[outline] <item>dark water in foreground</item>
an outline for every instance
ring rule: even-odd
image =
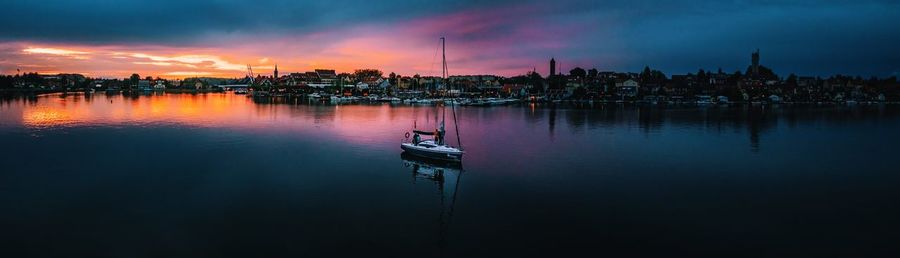
[[[882,256],[897,252],[900,227],[898,157],[900,106],[680,108],[606,107],[557,108],[524,106],[460,109],[462,143],[467,152],[461,169],[402,159],[398,143],[415,121],[421,128],[434,126],[436,108],[381,105],[329,106],[255,103],[244,96],[213,94],[148,96],[128,99],[121,96],[52,96],[0,102],[0,257],[300,257],[349,255],[419,257],[607,256],[618,257],[650,256],[797,257],[832,255],[853,257]],[[437,170],[445,171],[443,183],[426,175]]]

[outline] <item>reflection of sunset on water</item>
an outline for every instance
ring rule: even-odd
[[[436,107],[416,107],[381,105],[299,105],[254,103],[253,99],[242,95],[224,94],[172,94],[131,97],[119,95],[84,95],[78,94],[63,97],[59,95],[40,96],[38,101],[31,105],[12,105],[2,119],[5,124],[18,124],[27,129],[51,129],[55,127],[83,127],[128,125],[155,126],[168,126],[176,124],[188,127],[215,128],[265,133],[275,131],[288,132],[297,137],[321,137],[338,138],[342,141],[357,144],[366,144],[380,142],[399,142],[405,132],[411,129],[415,121],[420,128],[434,128],[439,118]],[[20,112],[21,121],[10,114]],[[288,100],[295,104],[305,100]]]
[[[71,123],[73,118],[71,113],[67,110],[42,107],[29,109],[24,112],[22,118],[23,124],[29,127],[51,127]]]
[[[356,147],[351,151],[399,151],[397,145],[414,125],[423,130],[432,130],[438,126],[441,118],[440,107],[379,104],[328,105],[303,103],[306,99],[283,99],[255,100],[249,96],[226,93],[222,94],[166,94],[139,96],[107,95],[103,94],[84,95],[80,94],[39,96],[36,100],[4,106],[0,119],[1,124],[22,128],[31,135],[44,135],[43,131],[51,131],[61,128],[96,127],[131,128],[175,128],[180,129],[205,128],[214,135],[223,132],[237,132],[254,137],[263,137],[274,134],[291,139],[315,139],[324,141],[348,143]],[[493,140],[512,142],[522,140],[507,137],[512,134],[529,132],[534,135],[545,135],[543,126],[513,127],[519,117],[495,113],[479,108],[458,108],[463,146]],[[469,160],[486,159],[476,147],[470,151]],[[448,134],[455,135],[455,129],[452,125],[452,114],[447,108]],[[521,109],[540,122],[543,112],[527,109]],[[560,141],[575,142],[576,135],[560,135],[554,139]],[[534,156],[537,152],[537,148],[522,148],[515,151]]]
[[[238,126],[242,124],[235,120],[241,115],[251,111],[251,106],[235,104],[242,102],[249,102],[243,97],[237,97],[229,95],[187,95],[172,94],[164,96],[144,96],[136,98],[118,96],[86,96],[78,95],[61,98],[57,96],[44,96],[40,98],[59,98],[48,101],[42,101],[38,104],[21,108],[22,124],[26,127],[81,126],[90,126],[100,124],[135,123],[153,123],[157,122],[174,123],[204,127],[219,125],[231,125]],[[91,99],[91,101],[82,101],[86,99]]]

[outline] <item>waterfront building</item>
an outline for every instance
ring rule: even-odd
[[[618,80],[616,83],[616,90],[618,95],[622,96],[633,97],[637,96],[639,89],[639,83],[632,79],[627,79],[625,80]]]
[[[320,82],[325,83],[333,83],[337,81],[338,77],[335,71],[336,70],[328,69],[315,69],[315,72]]]
[[[797,80],[797,86],[805,88],[810,87],[817,87],[818,81],[815,77],[805,76],[800,76]]]
[[[448,79],[454,88],[467,89],[471,89],[490,90],[495,91],[499,90],[501,86],[500,82],[500,77],[493,75],[458,75],[454,76],[450,76]]]
[[[504,84],[501,89],[500,92],[505,95],[509,97],[523,97],[527,95],[526,89],[524,84]]]
[[[369,76],[361,79],[357,84],[357,89],[360,90],[368,89],[378,87],[381,83],[387,81],[383,78],[376,76]]]
[[[387,80],[381,80],[381,82],[377,84],[377,87],[381,90],[386,90],[392,87],[392,84]]]
[[[142,90],[146,90],[151,89],[150,81],[148,80],[139,80],[137,86],[138,89]]]

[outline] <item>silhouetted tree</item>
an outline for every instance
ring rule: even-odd
[[[129,80],[130,84],[130,87],[133,87],[137,85],[140,80],[140,75],[135,73],[131,75]]]
[[[398,83],[399,76],[393,72],[392,71],[389,75],[389,79],[388,82],[393,85],[397,85]]]
[[[702,84],[704,84],[708,83],[709,79],[708,75],[707,74],[704,69],[699,69],[697,76],[697,81]]]
[[[576,77],[579,78],[585,78],[587,74],[587,73],[584,69],[579,67],[575,67],[574,69],[570,70],[570,76]]]
[[[596,68],[592,68],[588,70],[588,78],[596,78],[598,76],[599,72]]]
[[[543,78],[539,73],[535,72],[530,72],[528,76],[529,78],[529,82],[532,86],[533,88],[532,89],[533,93],[539,93],[543,92],[545,88],[544,86],[544,82]]]
[[[383,74],[380,70],[374,69],[358,69],[354,71],[353,76],[355,77],[356,81],[361,81],[366,78],[372,77],[381,78]]]
[[[797,77],[795,74],[791,73],[787,78],[785,82],[788,85],[792,86],[796,86],[797,84]]]

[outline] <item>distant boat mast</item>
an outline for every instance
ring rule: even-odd
[[[254,76],[251,65],[249,63],[247,66],[248,74],[249,79],[250,77],[250,83],[251,85],[254,84]]]

